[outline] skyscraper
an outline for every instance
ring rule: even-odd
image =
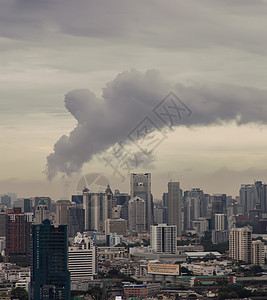
[[[153,199],[151,193],[151,173],[140,174],[136,174],[132,173],[131,175],[131,179],[130,183],[131,187],[131,198],[138,197],[139,197],[145,201],[146,219],[146,230],[148,231],[150,230],[150,226],[153,225],[154,220],[153,219]],[[130,218],[129,215],[128,218]]]
[[[146,201],[139,197],[135,197],[131,199],[130,199],[128,207],[129,213],[129,220],[128,218],[129,230],[132,231],[141,232],[146,230]]]
[[[179,182],[169,182],[168,185],[168,225],[176,225],[177,227],[177,236],[181,236],[182,232],[182,205],[181,201],[180,184]]]
[[[30,224],[27,220],[25,213],[21,212],[21,208],[15,208],[13,209],[8,209],[6,213],[6,257],[8,262],[18,263],[19,262],[24,262],[29,263],[30,253]]]
[[[49,219],[49,212],[47,203],[43,200],[40,200],[38,205],[37,206],[35,210],[35,218],[34,223],[37,224],[41,224],[45,219]]]
[[[216,214],[225,214],[227,213],[226,208],[226,194],[216,194],[211,197],[212,211],[212,216],[214,216]]]
[[[243,206],[244,210],[244,214],[246,215],[250,212],[249,211],[254,209],[258,200],[258,197],[255,185],[253,184],[242,184],[240,190],[240,204]]]
[[[39,299],[58,299],[70,300],[70,275],[68,269],[68,248],[67,225],[61,225],[57,226],[51,225],[49,220],[45,220],[42,224],[34,225],[32,227],[32,234],[31,279],[30,299],[34,300]]]
[[[175,225],[169,226],[166,224],[160,224],[155,226],[151,226],[150,237],[151,235],[151,246],[154,251],[158,253],[176,253],[177,245],[177,234],[176,232],[177,228]]]
[[[242,260],[248,263],[251,263],[252,253],[251,254],[252,236],[252,229],[248,226],[240,228],[232,228],[229,235],[229,255],[232,259],[237,260]]]
[[[68,224],[68,211],[71,206],[72,208],[72,205],[70,201],[68,200],[58,200],[56,204],[56,220],[57,224],[64,225],[64,224]]]
[[[201,208],[201,201],[203,197],[204,199],[204,195],[203,191],[198,188],[193,188],[192,190],[188,191],[185,201],[184,214],[184,229],[188,229],[192,228],[192,223],[191,225],[192,220],[199,218],[201,215],[201,211],[200,206]]]

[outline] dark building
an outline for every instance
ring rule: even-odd
[[[24,212],[31,212],[32,211],[31,206],[31,200],[26,198],[24,200],[23,198],[24,206]]]
[[[51,225],[49,220],[44,220],[42,224],[34,225],[32,227],[31,266],[31,278],[30,299],[53,299],[57,300],[61,299],[68,300],[70,299],[70,274],[68,270],[68,248],[67,225],[60,225],[57,227]]]
[[[214,195],[211,197],[212,205],[212,215],[217,214],[226,214],[226,194],[216,194],[218,195]]]
[[[6,258],[7,262],[16,263],[24,263],[29,264],[30,260],[30,224],[27,220],[25,213],[21,212],[21,208],[16,208],[12,209],[8,209],[6,213]]]
[[[83,208],[83,195],[72,195],[72,202],[76,203],[76,206],[79,208]]]
[[[168,193],[163,193],[162,197],[163,209],[163,223],[166,223],[167,225],[168,221],[168,215],[167,217],[168,209]]]
[[[85,223],[85,214],[84,209],[77,207],[73,207],[75,206],[68,208],[67,214],[68,232],[68,236],[71,237],[75,237],[76,233],[79,232],[83,232],[85,228],[84,229]]]
[[[117,195],[116,193],[114,197],[117,199],[117,205],[123,205],[127,202],[128,203],[130,199],[130,195],[126,193],[118,193]]]

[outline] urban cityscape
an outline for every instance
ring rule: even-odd
[[[267,0],[146,0],[138,1],[112,0],[0,0],[0,282],[0,300],[121,300],[232,299],[267,300],[267,114],[266,56]]]
[[[180,182],[172,180],[166,183],[166,190],[162,195],[162,199],[154,199],[151,187],[153,178],[151,173],[131,173],[128,193],[122,193],[108,184],[105,188],[99,184],[99,191],[94,191],[85,186],[80,192],[72,195],[70,199],[54,201],[48,196],[24,198],[18,198],[15,192],[1,195],[0,229],[1,263],[1,299],[71,299],[207,299],[212,298],[221,299],[236,298],[267,299],[267,274],[266,270],[267,252],[267,185],[259,181],[249,184],[241,184],[239,196],[235,197],[225,194],[206,194],[200,187],[182,191]]]

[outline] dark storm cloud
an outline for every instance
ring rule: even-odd
[[[54,144],[54,152],[47,157],[47,175],[50,180],[60,172],[70,175],[81,170],[84,163],[90,161],[93,155],[104,151],[117,142],[126,141],[128,133],[146,116],[151,116],[155,107],[172,88],[192,112],[191,118],[184,118],[179,125],[186,126],[198,126],[218,124],[229,121],[235,121],[239,124],[256,123],[267,124],[266,91],[253,88],[228,85],[198,86],[185,86],[178,84],[174,87],[163,79],[157,71],[151,70],[144,73],[133,70],[120,74],[103,89],[103,99],[98,99],[90,90],[75,90],[68,93],[65,98],[65,106],[77,121],[77,126],[68,136],[64,135]],[[163,122],[158,121],[157,126],[161,128],[165,126]]]
[[[137,1],[124,1],[120,0],[110,1],[103,0],[95,1],[82,0],[36,1],[31,0],[23,1],[12,1],[6,0],[1,4],[0,17],[0,36],[42,42],[52,41],[56,44],[55,36],[61,36],[65,42],[68,35],[101,39],[105,39],[106,43],[115,42],[161,48],[204,48],[218,46],[238,48],[244,50],[260,53],[266,53],[266,42],[265,35],[267,6],[266,1],[257,0],[251,1],[229,1],[209,0],[195,1],[191,0],[185,1],[174,0],[170,1],[157,0]]]

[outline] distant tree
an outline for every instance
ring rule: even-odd
[[[11,299],[15,299],[26,300],[28,299],[28,293],[24,288],[18,287],[13,289],[12,288],[11,295]]]

